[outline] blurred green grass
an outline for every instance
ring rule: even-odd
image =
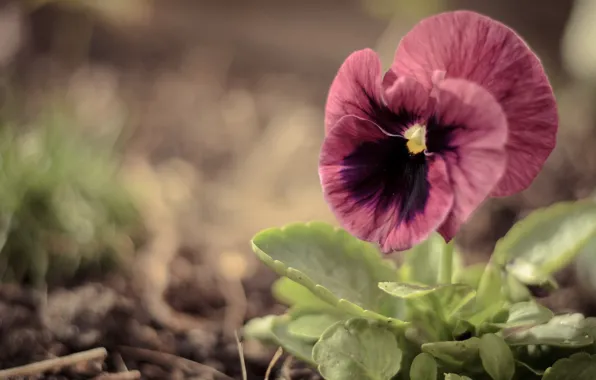
[[[59,283],[73,278],[82,273],[98,273],[124,265],[135,251],[136,238],[142,235],[139,213],[131,196],[118,177],[118,160],[111,148],[92,143],[76,133],[76,129],[68,126],[69,122],[66,117],[53,113],[39,118],[28,128],[5,124],[0,129],[0,281],[29,283],[37,285]]]

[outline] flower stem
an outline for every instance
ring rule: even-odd
[[[452,282],[453,257],[454,245],[453,240],[446,246],[441,259],[439,278],[439,284],[451,284]]]

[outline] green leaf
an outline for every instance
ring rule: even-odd
[[[313,343],[308,340],[292,334],[288,331],[289,324],[291,320],[288,316],[269,316],[261,318],[256,318],[248,322],[244,327],[243,334],[246,338],[259,340],[272,343],[281,346],[288,352],[305,362],[315,365],[312,357]]]
[[[314,364],[312,357],[313,347],[313,343],[307,340],[299,338],[299,336],[293,335],[288,331],[290,321],[288,319],[281,317],[283,318],[277,318],[273,321],[272,328],[272,333],[275,341],[287,351],[296,357],[308,363]]]
[[[596,238],[592,238],[582,249],[578,256],[573,266],[574,266],[575,277],[579,279],[580,282],[586,284],[586,286],[592,289],[596,289]]]
[[[584,318],[580,313],[555,316],[547,323],[531,327],[528,329],[513,329],[504,331],[505,340],[511,345],[544,345],[562,347],[585,347],[593,344],[594,340],[584,329]]]
[[[290,334],[299,336],[314,341],[318,340],[325,330],[334,324],[345,319],[337,315],[305,311],[297,313],[299,315],[292,316],[292,320],[288,323],[288,331]]]
[[[556,284],[553,278],[540,269],[536,264],[529,262],[522,258],[518,258],[510,261],[505,267],[507,272],[510,276],[523,284],[529,285],[553,287],[556,288]]]
[[[270,340],[272,337],[272,329],[273,321],[279,317],[272,315],[259,318],[255,318],[248,321],[243,328],[243,336],[249,339],[254,339],[264,341]]]
[[[577,353],[568,358],[557,360],[550,369],[548,369],[543,377],[543,380],[591,380],[596,379],[596,355],[590,355],[586,353]]]
[[[509,347],[502,338],[494,334],[485,334],[480,339],[480,343],[479,352],[483,367],[493,380],[510,380],[513,378],[515,371],[515,361],[512,353]]]
[[[439,299],[445,314],[449,318],[451,318],[468,305],[473,304],[477,293],[475,289],[465,284],[455,284],[443,287],[436,294]]]
[[[438,369],[437,364],[434,358],[430,355],[426,353],[422,353],[417,355],[413,361],[410,368],[410,378],[417,380],[437,380]]]
[[[503,298],[502,293],[502,288],[503,284],[501,271],[498,267],[491,263],[489,263],[485,268],[485,270],[480,280],[477,293],[477,299],[479,303],[484,306],[492,305],[498,302],[501,302]]]
[[[468,298],[468,295],[475,293],[474,289],[466,285],[462,284],[427,285],[408,283],[386,282],[379,283],[379,288],[391,295],[398,298],[411,299],[423,297],[430,294],[434,294],[443,296],[443,293],[457,294],[463,298]]]
[[[433,233],[428,239],[407,251],[403,252],[404,262],[400,269],[401,276],[404,281],[424,284],[429,285],[435,285],[439,283],[441,268],[441,263],[447,249],[452,249],[445,242],[444,238],[437,233]],[[453,273],[456,277],[462,266],[462,261],[460,256],[455,249],[453,253]]]
[[[445,373],[445,380],[472,380],[472,379],[466,376],[459,375],[451,373],[447,373],[446,375]]]
[[[548,276],[568,265],[588,241],[596,235],[596,204],[590,200],[571,202],[563,202],[533,212],[521,221],[515,224],[507,234],[497,243],[493,257],[499,263],[503,265],[512,261],[521,260],[534,266],[538,275],[534,274],[539,279],[541,275]]]
[[[327,330],[315,345],[313,351],[313,358],[319,364],[318,368],[322,376],[328,380],[343,380],[347,379],[370,380],[389,380],[399,372],[401,364],[402,352],[399,347],[397,338],[391,331],[377,322],[364,319],[356,318],[343,323],[338,323]]]
[[[319,298],[353,315],[377,319],[399,327],[405,323],[394,318],[399,312],[400,303],[378,288],[378,282],[398,280],[397,270],[388,262],[382,259],[377,249],[371,244],[360,241],[344,231],[325,223],[314,222],[305,224],[292,224],[280,229],[269,229],[261,232],[254,237],[252,243],[253,249],[260,259],[278,273],[304,286]]]
[[[596,343],[596,318],[594,317],[588,317],[583,320],[580,325],[581,327],[581,331],[587,335],[593,338]]]
[[[501,323],[505,323],[509,318],[510,313],[509,308],[505,307],[500,310],[491,317],[491,323],[495,323],[497,324]]]
[[[286,277],[281,277],[275,281],[272,286],[272,292],[274,297],[280,302],[290,306],[306,307],[316,309],[325,309],[330,308],[333,306],[319,298],[307,288],[300,284]]]
[[[552,319],[554,315],[552,311],[534,301],[529,301],[527,302],[521,302],[512,305],[509,310],[509,316],[506,322],[500,325],[500,327],[505,328],[525,326],[545,324]]]
[[[476,327],[472,324],[467,321],[461,319],[457,319],[453,324],[452,333],[452,340],[462,340],[462,336],[472,336],[476,335]]]
[[[426,343],[422,345],[422,351],[431,355],[447,366],[458,368],[464,368],[478,360],[480,340],[479,338],[474,337],[463,341],[449,341]]]
[[[447,285],[436,285],[432,286],[428,285],[421,285],[405,283],[387,282],[382,282],[378,284],[379,288],[391,295],[398,298],[409,299],[422,297],[434,292],[446,286]]]
[[[506,301],[502,292],[503,283],[501,271],[495,264],[489,262],[486,266],[480,281],[474,302],[469,304],[458,313],[459,317],[467,320],[477,326],[485,322],[501,311]]]
[[[461,284],[426,285],[406,283],[386,282],[379,283],[379,288],[391,295],[399,298],[412,300],[426,297],[430,295],[435,296],[441,308],[440,312],[448,316],[454,313],[472,300],[475,295],[475,290],[467,285]],[[429,306],[436,309],[436,303]],[[427,300],[430,302],[433,300]],[[440,310],[434,310],[437,312]]]
[[[440,259],[440,268],[438,281],[442,284],[449,284],[453,283],[453,279],[454,275],[453,271],[454,265],[454,257],[455,243],[453,240],[447,244]]]

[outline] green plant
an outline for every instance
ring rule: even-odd
[[[453,244],[448,244],[437,234],[404,253],[404,263],[398,267],[383,258],[373,245],[360,241],[341,229],[322,223],[292,224],[280,229],[268,229],[256,235],[252,241],[253,250],[262,261],[281,276],[273,286],[273,296],[290,307],[284,315],[254,319],[245,326],[244,336],[279,345],[295,356],[316,367],[326,379],[423,380],[447,379],[502,380],[521,379],[568,380],[592,380],[596,376],[596,335],[596,319],[576,314],[556,315],[533,298],[531,289],[557,287],[551,275],[567,265],[596,239],[596,203],[589,201],[556,204],[534,212],[519,222],[498,243],[489,264],[464,267]]]
[[[67,280],[85,271],[101,271],[122,264],[134,251],[135,239],[141,235],[139,215],[130,196],[117,176],[118,166],[111,150],[92,145],[63,126],[65,119],[52,118],[39,120],[33,128],[17,132],[16,128],[4,127],[0,133],[0,280],[40,284]]]

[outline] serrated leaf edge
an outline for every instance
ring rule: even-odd
[[[337,297],[326,288],[314,282],[304,273],[294,268],[286,266],[283,262],[274,259],[262,250],[259,247],[255,242],[255,237],[275,233],[283,233],[290,228],[301,227],[309,228],[316,227],[326,229],[331,232],[336,233],[344,231],[344,230],[326,223],[313,221],[305,223],[296,222],[288,224],[282,227],[274,227],[263,230],[256,235],[251,241],[251,247],[255,253],[263,263],[272,269],[280,276],[285,276],[294,281],[299,283],[307,288],[324,301],[336,307],[349,314],[359,317],[371,318],[388,324],[394,327],[402,328],[407,326],[411,323],[382,315],[370,310],[365,309],[345,299]],[[363,250],[364,255],[371,256],[366,250]],[[383,260],[376,256],[373,260]],[[361,242],[363,245],[368,243]],[[385,260],[380,262],[384,264]]]
[[[578,361],[594,361],[596,364],[596,354],[592,355],[586,352],[580,352],[572,355],[566,358],[559,359],[550,367],[544,372],[543,380],[548,380],[548,375],[552,372],[554,367],[558,365],[565,365],[572,364]]]

